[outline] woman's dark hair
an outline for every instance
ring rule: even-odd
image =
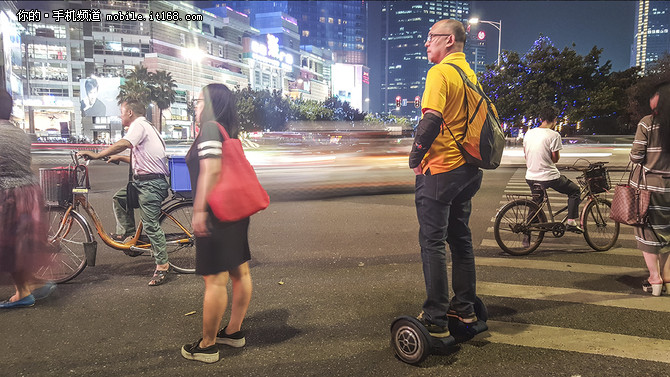
[[[661,140],[661,144],[663,153],[670,154],[670,81],[659,85],[654,93],[659,95],[658,102],[655,113],[655,120],[659,125],[659,136]]]
[[[9,120],[11,116],[13,105],[13,101],[11,95],[4,88],[0,88],[0,119]]]
[[[237,138],[239,130],[235,96],[229,88],[223,84],[209,84],[203,88],[204,107],[200,117],[200,122],[201,126],[210,121],[215,121],[221,124],[226,130],[231,138]]]

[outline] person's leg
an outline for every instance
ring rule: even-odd
[[[664,283],[670,283],[670,252],[665,252],[658,255],[658,258],[660,270],[660,275]],[[667,293],[670,294],[670,292]]]
[[[526,182],[530,188],[533,202],[539,204],[543,201],[544,197],[544,191],[536,187],[535,186],[536,182],[538,184],[542,184],[542,181],[526,180]]]
[[[14,282],[16,293],[15,291],[15,295],[10,298],[9,301],[13,302],[24,298],[31,294],[30,285],[30,278],[31,274],[26,271],[18,271],[11,273],[11,275]]]
[[[214,345],[216,341],[216,337],[224,314],[226,309],[228,300],[227,285],[229,273],[226,271],[213,275],[207,275],[203,277],[205,282],[205,292],[203,302],[203,337],[199,347],[204,348]]]
[[[643,251],[645,262],[649,271],[649,275],[648,282],[651,286],[653,296],[660,296],[662,288],[663,280],[659,268],[659,254]]]
[[[126,199],[127,195],[125,186],[122,189],[118,190],[112,199],[113,209],[116,220],[116,234],[127,236],[135,235],[134,234],[136,230],[134,215],[134,211],[128,211],[126,208]]]
[[[573,182],[563,175],[561,175],[559,179],[551,181],[548,183],[547,187],[550,187],[558,192],[563,194],[568,195],[568,211],[567,220],[575,220],[579,219],[579,205],[581,201],[580,196],[581,191],[578,185]]]
[[[448,222],[447,241],[450,247],[452,262],[452,285],[455,296],[449,307],[460,314],[467,314],[474,313],[474,305],[476,294],[476,284],[475,261],[472,243],[471,231],[469,227],[469,220],[471,212],[471,199],[480,188],[483,174],[479,170],[464,186],[463,190],[453,199]]]
[[[249,269],[249,264],[246,262],[229,272],[232,283],[232,297],[231,314],[230,319],[226,328],[226,334],[232,334],[241,330],[241,326],[247,312],[250,302],[253,288],[252,287],[252,281]]]
[[[167,196],[167,182],[161,179],[139,182],[137,185],[139,192],[140,213],[144,230],[152,246],[152,251],[157,266],[156,270],[163,271],[168,270],[168,255],[167,255],[165,234],[160,226],[159,220],[161,212],[161,206],[162,202]]]
[[[423,305],[424,318],[432,324],[445,328],[447,324],[446,314],[449,302],[447,272],[446,251],[445,244],[449,206],[434,199],[437,176],[423,175],[417,175],[416,180],[415,202],[419,227],[419,239],[426,292],[427,297]]]

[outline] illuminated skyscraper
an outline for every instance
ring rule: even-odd
[[[250,15],[253,27],[260,28],[261,26],[255,18],[256,14],[275,12],[283,12],[296,19],[300,30],[300,45],[329,49],[333,51],[333,60],[338,63],[359,64],[366,65],[366,55],[367,1],[315,1],[239,1],[219,2],[218,5],[226,5]]]
[[[636,15],[635,35],[631,57],[631,66],[641,66],[643,71],[648,70],[650,63],[653,63],[664,55],[670,52],[670,2],[664,1],[639,0]]]
[[[384,60],[384,70],[382,74],[381,86],[383,94],[382,110],[397,115],[419,115],[420,111],[414,104],[416,96],[422,97],[427,70],[433,65],[427,61],[425,43],[429,29],[437,21],[450,18],[462,21],[466,25],[469,17],[470,1],[385,1],[382,6],[382,54],[380,58]],[[475,70],[475,59],[481,63],[484,59],[485,46],[481,40],[475,42],[470,35],[466,44],[465,50],[466,58]],[[401,99],[401,107],[396,111],[396,99],[399,95]],[[483,64],[477,64],[478,71],[484,70]]]

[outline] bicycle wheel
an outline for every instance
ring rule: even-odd
[[[193,203],[189,199],[169,206],[162,210],[159,222],[166,236],[167,248],[169,263],[177,272],[184,273],[195,273],[195,238],[191,221],[193,212]]]
[[[529,200],[519,199],[506,204],[501,208],[496,216],[494,228],[494,233],[496,241],[501,248],[509,254],[517,256],[530,254],[540,245],[544,237],[544,232],[529,226],[533,223],[546,222],[546,216],[543,210],[541,210],[537,204]]]
[[[36,278],[61,283],[69,281],[79,275],[87,265],[84,244],[89,243],[93,241],[93,235],[85,219],[77,212],[71,211],[63,224],[63,219],[66,213],[66,208],[59,206],[47,206],[48,220],[48,240],[52,248],[50,259],[48,265],[42,267],[34,274]],[[61,229],[61,222],[63,225]]]
[[[586,241],[590,247],[597,251],[605,251],[614,246],[618,238],[620,228],[620,224],[611,219],[610,220],[611,204],[607,199],[598,198],[589,202],[585,208],[583,213],[582,220],[584,235]]]

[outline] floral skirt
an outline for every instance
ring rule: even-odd
[[[28,185],[0,191],[0,272],[12,273],[17,272],[34,272],[48,261],[49,255],[43,196],[40,185]]]

